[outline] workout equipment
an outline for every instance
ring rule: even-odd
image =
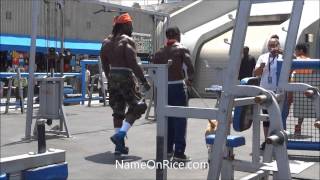
[[[57,179],[66,180],[68,175],[68,169],[67,164],[65,161],[65,151],[57,149],[49,149],[46,153],[38,154],[31,152],[30,153],[16,156],[2,158],[0,159],[1,167],[1,173],[5,173],[10,179],[10,175],[16,179],[35,180],[53,179]]]
[[[67,125],[67,120],[64,109],[63,105],[64,77],[47,77],[45,78],[39,78],[35,79],[40,83],[40,87],[39,100],[40,98],[39,106],[39,110],[36,115],[31,118],[31,120],[26,122],[26,137],[31,136],[32,119],[36,118],[37,122],[40,119],[47,119],[49,125],[53,119],[59,119],[59,128],[55,130],[53,129],[46,132],[60,135],[64,135],[69,138],[70,136]],[[38,134],[37,133],[36,125],[34,128],[34,135]],[[33,113],[33,108],[32,111]]]
[[[0,165],[1,169],[0,174],[0,179],[3,180],[12,179],[35,180],[47,180],[51,179],[60,180],[66,180],[68,176],[68,167],[65,161],[65,151],[57,149],[50,149],[46,150],[45,129],[45,121],[39,119],[36,124],[37,124],[38,134],[38,153],[30,152],[26,154],[15,156],[10,157],[0,158]]]
[[[319,116],[317,116],[317,111],[320,111],[315,104],[312,103],[313,96],[307,97],[305,92],[301,91],[297,92],[288,91],[293,93],[293,101],[290,107],[288,107],[287,98],[284,104],[283,111],[283,120],[286,126],[286,129],[289,133],[288,149],[313,150],[320,151],[320,138],[319,129],[314,127],[314,123]],[[310,85],[319,90],[320,86],[320,59],[308,59],[306,60],[293,60],[291,70],[295,74],[289,74],[288,77],[292,76],[291,77],[290,83],[305,83]],[[279,61],[277,65],[278,70],[277,75],[280,76],[280,72],[283,62],[284,61]],[[299,129],[296,128],[300,117],[303,119],[303,123]]]
[[[68,86],[65,86],[64,89],[64,95],[65,97],[63,101],[65,102],[63,103],[69,103],[80,102],[81,100],[80,98],[78,99],[75,98],[77,97],[81,97],[81,95],[75,94],[72,92],[74,91],[72,87]],[[12,78],[17,76],[17,74],[16,73],[8,72],[1,72],[0,75],[0,79],[8,79],[8,81]],[[64,77],[67,79],[68,78],[76,78],[80,80],[81,78],[81,73],[64,73]],[[33,73],[34,77],[38,78],[47,76],[47,73]],[[21,79],[30,79],[29,77],[29,73],[23,72],[19,74],[21,74]],[[15,88],[17,87],[9,86],[2,88],[4,89]],[[54,73],[55,78],[56,77],[60,75],[60,73]],[[7,104],[0,103],[0,106],[6,106]],[[10,106],[10,105],[14,105],[16,104],[9,103],[8,106],[8,110]],[[7,93],[7,98],[11,96],[11,93],[9,96]],[[12,84],[13,80],[12,79],[11,84],[9,81],[9,85]],[[7,92],[10,92],[8,89]],[[6,102],[9,102],[7,99]]]
[[[80,64],[81,66],[81,97],[77,99],[80,100],[83,105],[85,100],[89,100],[91,106],[91,101],[94,100],[102,100],[104,101],[104,105],[105,107],[107,98],[105,92],[105,84],[106,83],[102,82],[102,66],[100,58],[97,60],[92,60],[84,59],[86,60],[81,60]],[[86,66],[89,65],[98,65],[99,71],[99,73],[97,77],[101,79],[98,82],[101,86],[103,94],[103,97],[90,97],[90,94],[92,95],[92,93],[90,93],[88,98],[86,98],[86,80],[85,82],[86,76]],[[93,89],[92,90],[93,92]]]
[[[34,86],[34,70],[36,47],[36,43],[38,23],[38,17],[40,13],[40,2],[36,1],[37,2],[32,2],[32,24],[31,39],[29,75],[28,92],[28,98],[27,105],[28,109],[26,118],[26,122],[25,139],[31,138],[31,128],[33,116],[33,108]],[[59,79],[53,79],[54,72],[52,71],[53,67],[51,65],[51,75],[52,79],[47,78],[42,80],[42,89],[46,95],[42,97],[43,100],[49,98],[48,96],[48,92],[53,91],[56,93],[56,102],[60,104],[54,104],[55,107],[59,107],[50,112],[48,109],[41,107],[46,105],[40,102],[40,114],[35,118],[45,118],[49,119],[54,118],[60,118],[60,133],[64,133],[63,130],[63,125],[65,126],[66,132],[67,137],[69,137],[69,133],[67,129],[66,122],[63,109],[63,78]],[[55,16],[54,14],[55,22],[54,26],[55,30],[54,36],[56,39],[58,35],[57,28],[57,14],[59,8],[61,17],[60,19],[61,37],[61,42],[60,46],[61,54],[63,54],[64,46],[64,34],[63,9],[64,1],[54,1],[55,11]],[[47,4],[47,21],[46,25],[49,24],[46,33],[47,47],[49,47],[49,42],[48,40],[51,34],[50,33],[51,30],[50,25],[50,7],[51,1],[45,1]],[[55,61],[57,58],[55,51],[55,49],[51,48],[47,50],[49,53],[48,60]],[[63,58],[62,60],[61,77],[63,73]],[[50,83],[52,84],[52,90],[44,88],[51,86]],[[55,41],[55,48],[57,48],[57,41]],[[46,66],[49,67],[49,65]]]
[[[8,113],[9,109],[11,95],[12,89],[13,89],[18,92],[19,103],[22,115],[24,112],[24,95],[22,83],[23,80],[21,75],[20,68],[16,68],[16,74],[15,76],[7,77],[8,82],[8,86],[6,87],[7,91],[6,105],[5,109],[5,113]],[[13,82],[17,81],[17,84]],[[16,86],[13,86],[13,84],[16,84]],[[17,106],[17,104],[14,105]]]
[[[233,121],[239,122],[237,123],[233,123],[233,126],[234,130],[241,132],[250,128],[252,124],[253,118],[252,113],[253,115],[253,108],[255,108],[251,105],[244,105],[246,106],[241,106],[235,107]],[[256,77],[252,77],[250,78],[245,78],[240,81],[240,85],[253,85],[258,86],[260,82],[260,78]],[[258,96],[255,100],[256,102],[259,97]]]
[[[224,113],[223,108],[221,111],[221,104],[220,103],[219,108],[205,108],[205,109],[190,107],[179,107],[166,105],[167,103],[167,89],[165,84],[167,84],[167,65],[144,65],[149,68],[149,72],[154,73],[155,77],[154,81],[157,92],[157,105],[156,103],[157,113],[157,161],[160,162],[167,158],[166,145],[166,132],[167,124],[166,117],[188,117],[206,119],[217,119],[219,122],[217,133],[222,129],[228,131],[229,127],[228,123],[224,123],[223,120],[227,122],[231,118],[233,103],[229,108],[228,114]],[[281,131],[280,115],[280,111],[275,98],[267,91],[259,87],[252,86],[248,87],[235,87],[239,90],[243,90],[239,96],[251,91],[252,96],[247,98],[235,99],[235,106],[254,104],[258,107],[259,105],[255,103],[254,98],[262,93],[267,97],[265,103],[268,101],[268,109],[274,113],[270,114],[272,120],[273,127],[272,131],[276,132],[277,127]],[[259,171],[259,167],[263,167],[263,163],[256,163],[260,161],[259,154],[259,128],[255,128],[257,129],[255,138],[253,147],[255,147],[255,151],[252,162],[239,163],[237,167],[242,168],[239,170],[244,170],[252,172]],[[274,151],[281,149],[282,153],[278,152],[281,156],[274,157],[277,159],[283,159],[276,162],[282,165],[278,165],[280,176],[289,176],[289,169],[285,169],[288,162],[287,156],[282,149],[286,149],[283,144],[278,144],[273,148],[279,148]],[[225,148],[221,156],[221,162],[225,154],[232,154],[232,148],[244,145],[244,138],[239,136],[237,137],[228,137],[229,141],[224,141],[223,144],[230,144],[229,148],[227,153],[227,148]],[[223,166],[229,167],[227,168],[223,168],[224,172],[220,172],[225,176],[223,178],[229,178],[233,173],[234,166],[231,162],[232,158],[231,157],[229,165],[226,161]],[[157,179],[166,179],[166,169],[157,169]],[[214,141],[217,145],[218,140],[227,139],[227,132],[226,135],[221,138],[216,134],[214,138],[208,139],[209,143]],[[218,146],[214,146],[213,151],[210,156],[211,162],[215,162],[210,168],[216,168],[216,162],[213,158],[212,154],[217,147],[226,147],[221,144]],[[260,117],[258,112],[256,109],[256,117],[259,117],[256,124],[259,125],[261,118],[265,119],[265,117]],[[225,114],[225,119],[221,120],[221,116],[218,116],[218,113]],[[271,161],[272,153],[269,153],[265,156]],[[221,103],[225,97],[225,93],[223,90],[222,94]],[[262,176],[267,176],[269,172],[265,171]],[[286,174],[280,174],[284,172]]]
[[[64,82],[64,78],[56,77],[52,77],[48,78],[41,78],[36,80],[40,83],[40,90],[39,97],[40,101],[39,106],[39,110],[38,114],[33,118],[40,119],[45,119],[50,120],[55,119],[59,119],[59,129],[57,130],[51,130],[46,132],[48,132],[60,135],[61,134],[65,135],[66,137],[70,137],[70,136],[67,125],[67,118],[66,118],[64,109],[63,104],[63,94]]]
[[[149,100],[147,105],[147,109],[145,115],[145,119],[150,120],[156,120],[155,115],[155,108],[153,111],[153,117],[151,114],[150,116],[151,108],[154,107],[155,103],[155,96],[154,87],[152,79],[149,75],[150,74],[146,74],[145,76],[147,80],[150,84],[151,87],[149,91],[145,92],[142,92],[143,97],[144,99],[148,99]],[[140,88],[144,88],[142,87],[140,86]]]
[[[105,77],[103,77],[103,71],[100,57],[99,56],[98,63],[99,73],[93,76],[91,76],[91,84],[89,93],[88,104],[88,105],[90,108],[91,104],[92,99],[98,99],[99,101],[101,100],[103,101],[103,105],[106,106],[107,97],[106,93],[106,89],[105,84],[106,86],[107,82],[104,82]],[[97,78],[100,85],[102,94],[102,100],[101,97],[92,97],[94,85],[94,83]],[[82,66],[86,64],[82,62]],[[82,80],[82,84],[85,84],[84,80],[83,82]],[[83,74],[84,73],[86,71],[82,71]]]

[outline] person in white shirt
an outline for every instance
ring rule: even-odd
[[[102,78],[99,76],[98,87],[99,92],[99,96],[102,97],[103,95],[102,84],[101,86],[100,80],[102,79],[102,83],[104,83],[104,89],[107,96],[107,92],[106,91],[108,87],[107,86],[107,82],[106,84],[107,80],[107,79],[105,75],[105,73],[103,70],[102,74]],[[103,100],[99,100],[100,103],[103,103]]]
[[[280,53],[280,44],[278,39],[276,38],[271,38],[268,42],[268,52],[264,54],[260,55],[260,56],[257,61],[254,71],[254,75],[257,76],[261,77],[260,86],[268,90],[275,92],[277,87],[277,74],[276,76],[277,70],[277,63],[278,59],[282,59],[282,55]],[[270,122],[263,122],[264,131],[264,135],[266,139],[266,137],[268,132]],[[261,150],[264,150],[265,145],[264,141],[261,146]],[[263,114],[267,114],[267,110],[263,110]]]

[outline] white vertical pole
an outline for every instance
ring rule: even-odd
[[[156,70],[156,81],[153,81],[156,83],[157,95],[156,108],[157,108],[156,112],[157,122],[157,127],[156,148],[157,146],[156,153],[156,163],[160,162],[161,165],[164,165],[164,160],[167,160],[167,126],[168,120],[165,113],[165,108],[168,104],[168,66],[166,65],[160,65]],[[156,172],[156,180],[166,180],[167,178],[167,170],[165,166],[161,166],[163,167],[157,167]]]
[[[291,69],[292,61],[292,57],[296,43],[297,36],[301,19],[302,12],[304,3],[304,0],[295,0],[293,3],[292,12],[290,17],[290,21],[289,25],[286,39],[285,43],[284,52],[283,62],[279,79],[278,86],[279,93],[285,93],[285,88],[288,84],[288,80]],[[282,111],[284,102],[284,98],[279,102],[280,106],[281,111]]]
[[[64,23],[65,7],[65,1],[62,1],[57,3],[60,3],[60,24],[61,28],[60,26],[61,33],[60,31],[61,35],[61,39],[60,43],[61,45],[60,54],[61,52],[59,59],[60,57],[60,67],[61,77],[63,76],[64,70],[64,57],[66,56],[63,56],[64,52]]]
[[[103,99],[103,103],[105,107],[106,105],[106,90],[105,92],[106,88],[103,80],[103,71],[104,73],[102,66],[101,58],[99,55],[98,59],[99,75],[100,79],[98,81],[99,84],[100,82]]]
[[[33,0],[32,3],[32,25],[31,38],[31,42],[29,68],[29,73],[28,90],[27,109],[26,123],[25,136],[26,139],[30,139],[31,135],[31,130],[33,111],[33,107],[34,87],[34,70],[35,62],[36,44],[36,40],[38,29],[38,18],[40,11],[40,0]]]
[[[293,3],[292,12],[290,17],[290,21],[286,38],[284,52],[284,59],[279,80],[279,86],[280,88],[284,87],[288,83],[288,79],[291,68],[292,61],[292,57],[296,43],[297,36],[299,28],[304,2],[304,0],[295,0]]]
[[[223,89],[224,93],[223,93],[219,107],[219,116],[218,120],[219,122],[219,126],[217,130],[216,135],[215,145],[213,145],[213,150],[210,155],[212,160],[210,164],[207,179],[219,179],[220,174],[222,166],[222,162],[224,154],[225,147],[228,130],[229,125],[228,118],[232,112],[233,102],[234,98],[233,94],[233,90],[237,84],[237,78],[240,67],[241,59],[241,53],[243,46],[246,34],[247,27],[250,14],[251,6],[251,2],[248,0],[239,0],[234,31],[233,31],[231,47],[230,48],[230,55],[227,75],[224,81]]]

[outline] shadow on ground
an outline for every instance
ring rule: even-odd
[[[141,159],[143,159],[142,158],[138,156],[128,155],[118,156],[113,154],[115,153],[108,151],[106,152],[97,154],[85,157],[85,160],[91,161],[96,163],[105,164],[116,164],[116,161],[120,161],[125,163],[126,162],[130,162],[137,161]]]

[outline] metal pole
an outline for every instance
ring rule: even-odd
[[[35,62],[36,44],[36,40],[38,29],[38,18],[40,11],[40,0],[36,0],[32,1],[32,22],[31,41],[30,55],[29,68],[29,73],[28,90],[27,109],[26,123],[25,136],[26,139],[30,139],[31,135],[31,130],[33,111],[33,107],[34,87],[34,70]]]
[[[47,152],[46,151],[46,145],[45,128],[45,120],[40,120],[39,118],[36,123],[37,127],[38,143],[38,154],[43,153]]]
[[[61,17],[60,21],[61,29],[61,40],[60,44],[61,42],[60,63],[60,67],[61,77],[63,76],[64,70],[64,57],[65,59],[64,50],[64,18],[65,10],[64,5],[65,7],[65,1],[61,1],[59,2],[58,2],[60,6],[60,13]]]
[[[288,86],[288,78],[291,70],[292,60],[292,55],[294,51],[295,46],[297,37],[303,9],[304,1],[305,0],[295,0],[293,3],[292,11],[289,25],[285,44],[282,68],[281,68],[279,80],[278,84],[279,90],[278,88],[278,93],[286,93],[286,89],[284,88]],[[284,101],[284,100],[285,99],[282,99],[279,104],[282,112],[283,109]]]
[[[101,87],[102,94],[103,98],[103,103],[105,107],[106,105],[106,90],[105,85],[103,80],[103,76],[104,70],[103,72],[101,58],[99,55],[98,59],[98,63],[99,71],[100,80],[98,80],[99,82],[97,83],[100,83]]]
[[[288,74],[290,74],[291,67],[292,63],[292,55],[294,51],[295,46],[298,32],[304,3],[304,0],[295,0],[293,4],[292,11],[289,24],[287,36],[285,44],[284,59],[282,66],[281,73],[279,80],[279,87],[282,89],[288,82]]]
[[[20,107],[22,115],[24,112],[24,101],[23,92],[22,81],[21,74],[19,66],[17,69],[17,73],[18,87],[17,86],[18,90],[20,99],[19,103],[20,101]]]
[[[164,160],[167,160],[167,126],[168,120],[164,111],[164,109],[167,105],[168,103],[167,99],[168,95],[168,87],[167,83],[168,79],[168,69],[167,71],[168,66],[166,65],[162,65],[161,67],[157,68],[156,72],[157,74],[156,81],[157,95],[157,100],[156,104],[157,112],[156,110],[157,123],[156,152],[156,162],[161,164],[162,166],[163,167],[157,167],[156,172],[156,180],[166,180],[167,178],[167,170],[165,166],[162,165],[164,165]],[[165,87],[163,88],[160,92],[160,87]]]
[[[250,14],[251,6],[251,2],[248,0],[242,0],[244,1],[239,1],[238,6],[235,25],[232,37],[232,41],[230,49],[230,54],[228,70],[228,74],[224,80],[223,91],[224,91],[223,96],[220,102],[219,109],[220,113],[219,118],[219,127],[217,130],[216,135],[215,146],[213,146],[213,150],[210,154],[213,163],[209,166],[209,170],[208,174],[207,179],[219,179],[222,166],[222,162],[224,154],[225,147],[228,130],[228,118],[232,112],[233,102],[234,98],[233,91],[237,83],[237,77],[240,67],[241,53],[245,39],[248,21]]]

